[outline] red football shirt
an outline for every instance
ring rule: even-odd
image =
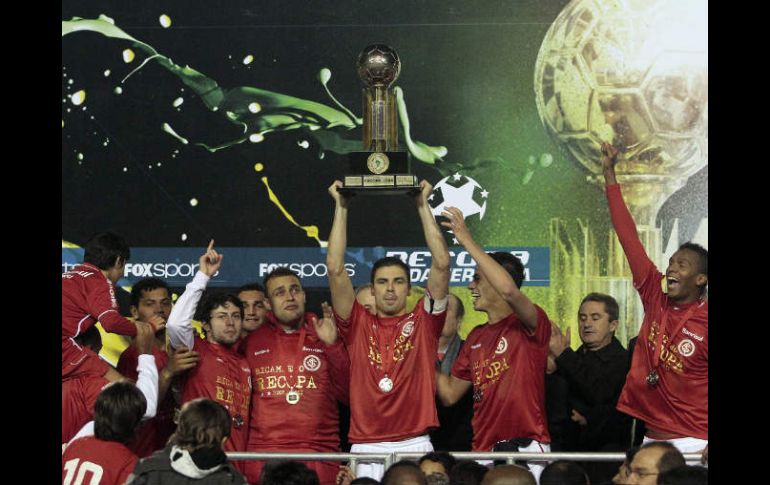
[[[62,380],[62,443],[68,443],[85,424],[93,419],[95,401],[104,386],[110,382],[106,379],[101,377],[97,378],[88,375]]]
[[[661,288],[662,274],[648,257],[639,239],[634,222],[623,200],[619,185],[615,184],[606,188],[613,224],[626,254],[633,276],[635,286],[639,292],[645,312],[627,379],[617,405],[618,410],[642,420],[651,428],[659,431],[708,440],[708,301],[700,300],[684,305],[671,302]],[[661,338],[657,371],[659,376],[658,384],[653,387],[647,384],[646,378],[652,367],[656,341]],[[683,325],[682,318],[689,316]]]
[[[169,388],[163,400],[159,405],[155,417],[141,422],[136,430],[135,437],[127,446],[141,458],[149,456],[155,451],[164,448],[168,439],[174,431],[176,427],[173,421],[175,404],[171,389]],[[123,376],[136,381],[138,377],[137,367],[138,363],[138,354],[136,346],[132,345],[124,350],[119,359],[117,369]],[[168,356],[165,351],[154,345],[152,350],[156,365],[159,371],[165,367],[168,361]]]
[[[62,485],[78,485],[82,484],[97,485],[118,485],[123,484],[134,469],[138,460],[137,456],[124,445],[117,442],[100,440],[93,436],[87,436],[76,440],[67,446],[62,456]]]
[[[435,379],[435,364],[438,342],[446,315],[445,311],[433,315],[423,307],[431,301],[427,295],[419,301],[411,312],[401,316],[384,318],[371,315],[359,302],[354,302],[350,317],[345,320],[336,315],[338,325],[349,354],[351,363],[350,388],[351,420],[349,438],[352,443],[370,443],[398,441],[426,434],[430,428],[439,426],[435,405],[436,384]],[[388,376],[392,381],[392,391],[385,393],[378,387],[385,373],[381,352],[392,357]]]
[[[231,434],[224,447],[224,451],[246,451],[248,431],[249,408],[251,396],[251,384],[250,371],[247,360],[237,353],[237,344],[230,348],[196,337],[193,350],[199,352],[199,360],[196,366],[187,371],[183,380],[182,403],[201,397],[212,399],[218,402],[228,409],[232,417]]]
[[[62,377],[73,377],[81,373],[103,375],[108,369],[107,365],[97,360],[95,354],[76,345],[72,339],[87,330],[99,321],[107,332],[136,336],[136,327],[134,323],[119,314],[114,286],[97,267],[87,263],[77,266],[71,271],[62,274]]]
[[[545,406],[545,374],[551,331],[550,321],[543,309],[535,305],[537,313],[537,329],[531,335],[514,313],[495,324],[484,324],[473,329],[463,345],[451,371],[453,376],[473,383],[474,405],[472,422],[473,434],[472,451],[490,451],[497,442],[517,438],[529,438],[544,443],[550,443]]]
[[[306,314],[302,329],[287,334],[277,323],[273,314],[268,312],[266,322],[246,338],[245,355],[252,373],[253,396],[247,451],[340,452],[338,401],[346,402],[348,380],[345,374],[349,373],[350,363],[342,341],[328,348],[317,336],[314,327],[308,323],[312,314]],[[322,483],[334,483],[340,464],[321,463],[315,468],[310,461],[307,465],[316,470]],[[262,463],[246,462],[248,480],[254,481],[258,479]],[[296,404],[287,403],[286,395],[293,386],[300,398]]]

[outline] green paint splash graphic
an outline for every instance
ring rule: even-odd
[[[115,25],[113,19],[101,14],[98,19],[86,19],[74,17],[69,21],[62,21],[62,37],[76,32],[89,31],[99,33],[107,37],[131,41],[135,47],[149,56],[121,82],[126,80],[150,61],[154,61],[175,75],[189,88],[198,95],[210,110],[223,113],[229,121],[243,127],[243,137],[211,146],[199,142],[195,144],[213,152],[245,142],[254,134],[263,136],[267,133],[303,129],[317,140],[322,149],[342,154],[360,150],[360,141],[347,139],[333,129],[343,129],[349,131],[362,125],[362,121],[335,99],[327,87],[332,72],[326,68],[320,70],[318,78],[327,93],[339,109],[312,101],[253,87],[244,86],[228,89],[219,86],[216,81],[188,66],[179,66],[147,44],[133,37]],[[411,139],[407,112],[401,89],[396,87],[397,104],[408,149],[416,159],[429,164],[434,164],[447,154],[447,148],[442,146],[431,146]],[[250,112],[249,105],[257,102],[262,109],[257,113]]]

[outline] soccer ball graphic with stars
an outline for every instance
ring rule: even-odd
[[[484,217],[489,193],[475,180],[460,173],[456,173],[442,179],[435,186],[428,200],[433,216],[441,216],[442,211],[447,207],[455,207],[461,210],[465,219],[478,214],[479,221]]]

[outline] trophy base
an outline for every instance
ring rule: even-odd
[[[411,174],[399,174],[377,175],[367,174],[365,175],[345,175],[343,182],[343,187],[337,190],[344,195],[349,196],[358,194],[367,195],[391,195],[398,194],[415,195],[421,192],[416,176]]]

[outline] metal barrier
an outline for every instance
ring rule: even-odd
[[[396,462],[402,459],[410,459],[415,460],[423,456],[426,452],[363,453],[292,453],[270,452],[230,452],[226,454],[230,460],[273,460],[324,461],[348,461],[351,468],[355,468],[358,462],[383,462],[386,469]],[[625,453],[619,452],[553,452],[543,453],[521,452],[450,452],[456,459],[489,460],[504,460],[511,465],[517,460],[553,461],[558,460],[583,461],[614,461],[621,462],[625,460]],[[685,453],[683,458],[688,462],[700,462],[701,453]]]

